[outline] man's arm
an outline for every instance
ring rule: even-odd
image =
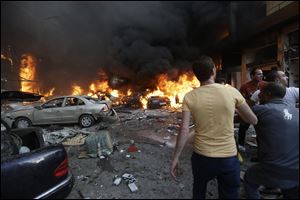
[[[251,103],[247,102],[250,107],[251,107],[259,103],[259,98],[260,90],[258,90],[254,92],[251,96],[249,101],[251,101],[249,102]]]
[[[173,156],[171,168],[171,174],[173,178],[176,178],[177,173],[178,175],[179,163],[179,158],[186,143],[190,137],[189,129],[190,117],[191,115],[189,111],[183,111],[182,114],[182,120],[181,129],[179,134],[177,137],[176,145]]]
[[[238,114],[243,120],[244,122],[255,125],[257,124],[257,118],[256,116],[250,108],[246,102],[244,102],[244,103],[240,105],[240,106],[236,108],[236,110]]]

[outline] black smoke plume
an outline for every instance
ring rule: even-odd
[[[23,53],[31,53],[38,58],[38,79],[44,89],[55,87],[57,92],[69,92],[73,82],[87,87],[92,81],[99,80],[98,72],[104,70],[109,77],[115,76],[124,78],[134,85],[149,87],[157,74],[178,71],[177,77],[182,70],[186,70],[201,54],[209,54],[211,50],[218,49],[216,45],[226,37],[237,34],[239,30],[248,28],[244,24],[250,25],[255,19],[254,11],[262,6],[261,2],[226,2],[221,1],[169,2],[149,1],[141,2],[137,1],[131,2],[25,2],[1,1],[1,50],[5,50],[9,44],[12,48],[16,63]]]

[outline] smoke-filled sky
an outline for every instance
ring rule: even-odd
[[[127,78],[134,84],[146,84],[152,81],[155,75],[164,72],[174,72],[190,67],[192,61],[197,59],[201,54],[207,54],[206,50],[212,48],[218,42],[223,39],[225,33],[230,31],[230,9],[239,17],[234,23],[239,29],[245,29],[247,24],[255,20],[255,10],[262,4],[258,2],[243,2],[230,6],[230,2],[207,1],[193,2],[169,2],[149,1],[119,2],[115,1],[109,2],[27,2],[1,2],[1,51],[5,51],[8,45],[12,46],[14,56],[17,60],[23,53],[31,53],[38,58],[38,66],[37,71],[39,80],[45,89],[54,87],[59,91],[69,91],[72,83],[88,86],[92,82],[99,79],[98,72],[102,69],[111,76],[113,75]]]

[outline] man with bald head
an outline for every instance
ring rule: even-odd
[[[268,188],[281,188],[284,196],[284,198],[298,198],[299,188],[299,110],[295,106],[282,101],[286,94],[286,87],[279,83],[271,82],[266,85],[262,90],[260,95],[261,99],[260,100],[261,105],[257,105],[252,108],[258,119],[258,123],[254,126],[256,131],[258,147],[258,164],[256,164],[247,169],[244,179],[245,184],[246,198],[255,199],[261,198],[257,188],[262,185]]]
[[[285,73],[285,72],[278,70],[273,70],[267,74],[266,79],[267,82],[273,82],[281,84],[285,87],[286,87],[286,93],[284,97],[283,96],[283,101],[289,104],[294,106],[298,105],[299,101],[299,88],[293,87],[288,87],[288,78]],[[253,94],[251,98],[251,100],[257,103],[259,102],[259,98],[260,90],[259,90]]]

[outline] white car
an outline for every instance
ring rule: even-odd
[[[17,107],[17,109],[13,109],[5,113],[4,118],[2,116],[0,117],[6,121],[6,119],[13,119],[13,126],[16,128],[24,128],[29,127],[33,125],[54,124],[67,123],[79,123],[80,126],[84,127],[88,127],[93,125],[99,118],[107,116],[112,116],[116,115],[115,111],[111,107],[111,101],[100,101],[97,99],[87,96],[75,96],[62,96],[54,98],[40,105],[36,106],[31,106]]]

